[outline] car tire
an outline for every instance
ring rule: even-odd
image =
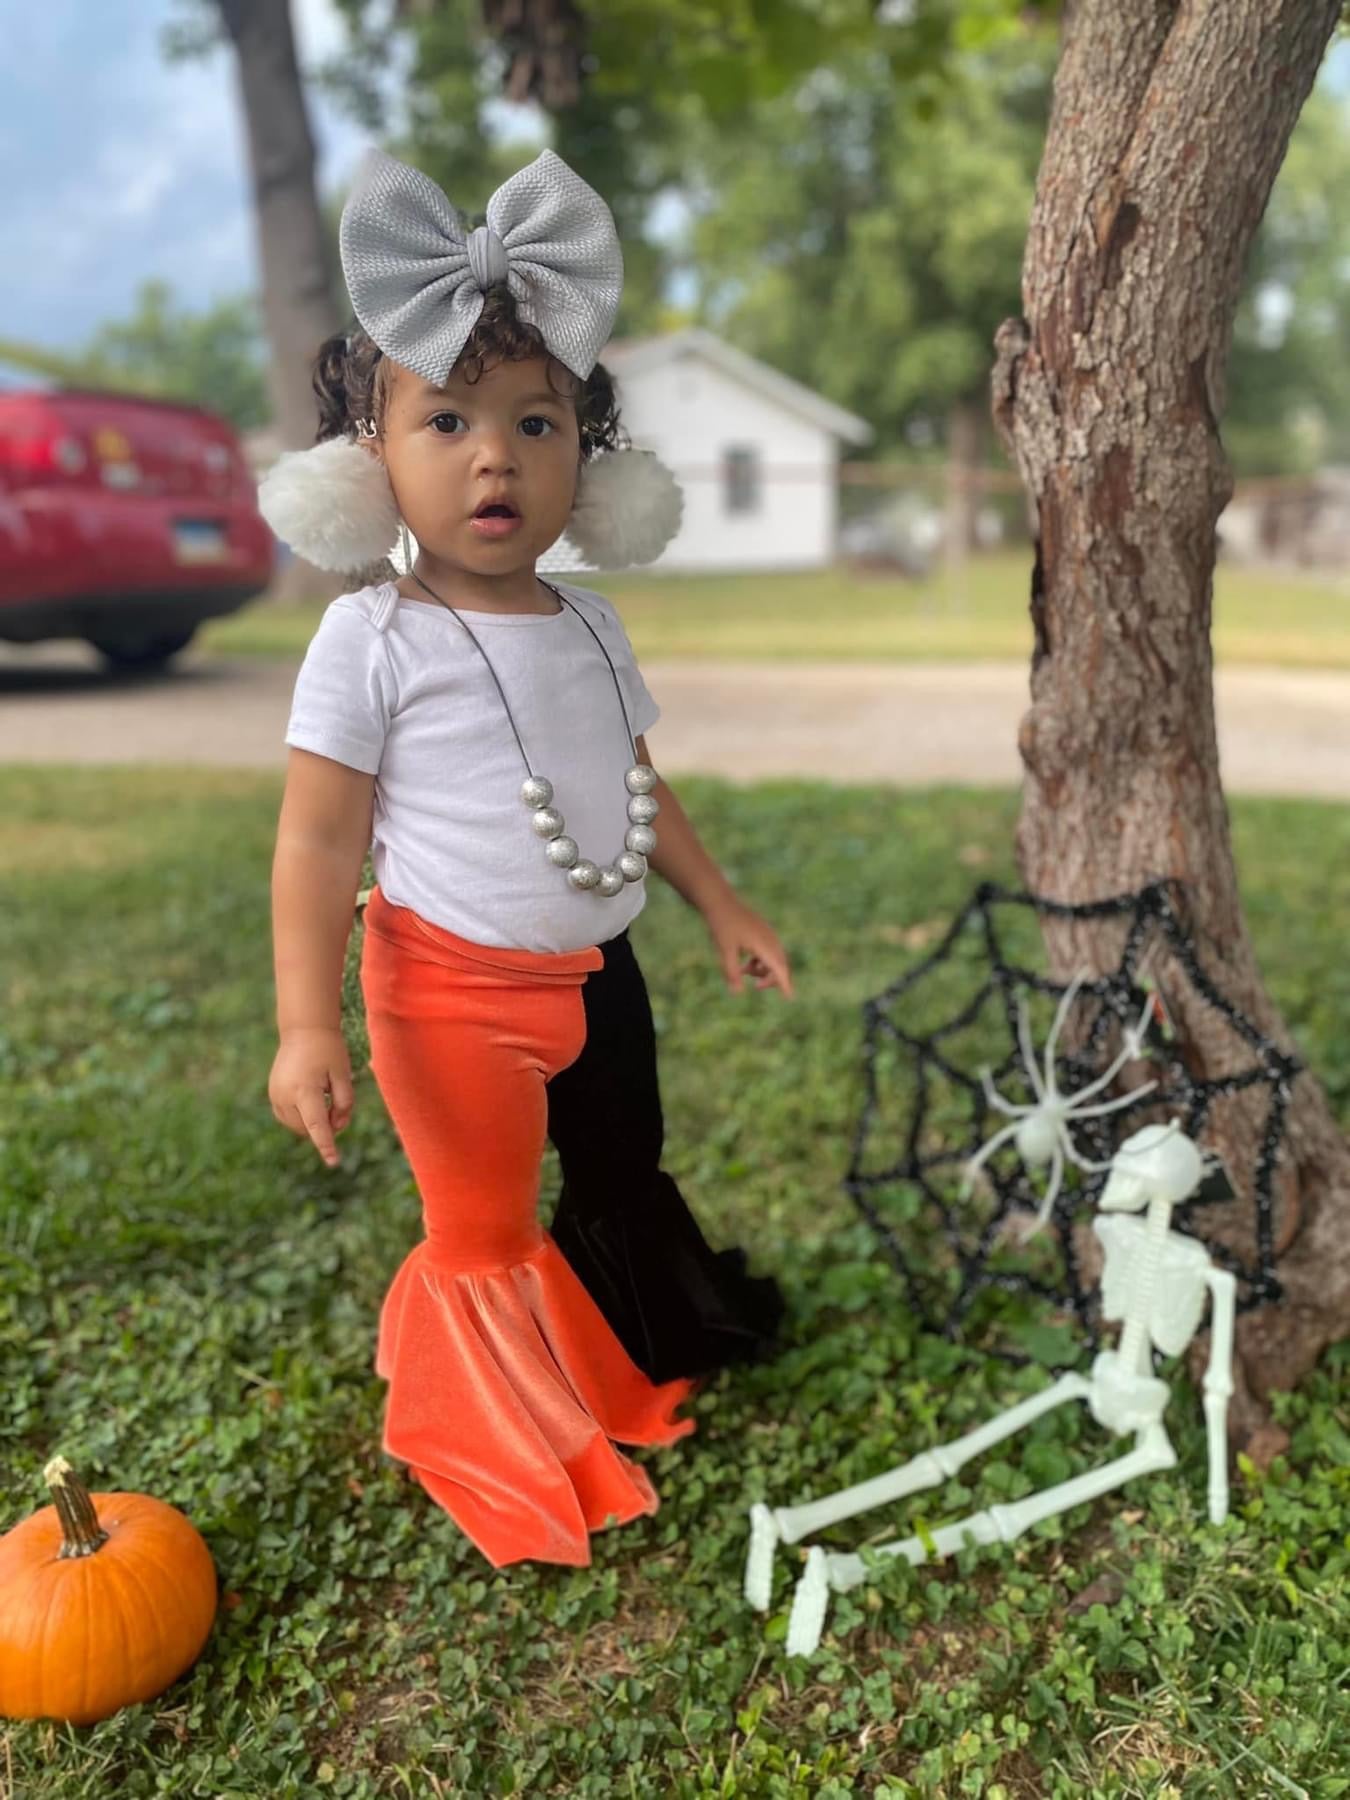
[[[169,633],[162,633],[134,638],[92,637],[87,640],[112,667],[120,669],[150,669],[162,665],[188,645],[194,636],[196,629],[195,625]]]

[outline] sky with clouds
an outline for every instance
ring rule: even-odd
[[[180,12],[178,0],[45,0],[6,9],[6,61],[0,69],[0,165],[10,176],[3,202],[4,283],[0,291],[0,336],[59,349],[79,346],[103,323],[130,314],[140,282],[156,276],[171,282],[177,301],[193,309],[256,286],[257,270],[244,135],[237,101],[232,53],[223,48],[206,60],[170,64],[160,48],[162,27]],[[311,89],[310,102],[323,191],[342,185],[370,139],[363,130]],[[302,69],[340,49],[343,29],[332,0],[291,0]],[[1334,49],[1319,80],[1350,97],[1350,42]]]
[[[223,47],[205,60],[169,63],[160,46],[164,26],[185,13],[177,0],[43,0],[6,10],[6,61],[0,69],[0,168],[21,173],[3,200],[5,281],[0,294],[0,336],[61,348],[81,344],[101,323],[130,313],[141,281],[162,276],[190,308],[257,286],[257,266],[244,135],[232,52]],[[340,186],[370,140],[367,133],[311,89],[310,107],[323,191]],[[332,0],[291,0],[301,68],[315,65],[342,47],[343,29]]]

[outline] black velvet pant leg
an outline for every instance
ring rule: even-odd
[[[588,974],[582,990],[588,1027],[580,1058],[548,1082],[548,1132],[559,1153],[563,1185],[550,1233],[633,1359],[654,1382],[708,1373],[724,1365],[762,1360],[770,1354],[784,1308],[773,1278],[748,1276],[744,1250],[711,1251],[673,1179],[660,1169],[664,1137],[653,1020],[645,982],[627,931],[603,944],[605,967]]]

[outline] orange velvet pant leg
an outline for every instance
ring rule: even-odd
[[[581,1054],[586,1026],[580,986],[604,962],[598,947],[552,955],[476,945],[386,900],[376,886],[365,909],[361,969],[373,1073],[420,1190],[426,1236],[403,1260],[384,1299],[379,1326],[375,1369],[388,1384],[383,1441],[495,1566],[528,1559],[584,1566],[590,1562],[589,1532],[657,1511],[659,1501],[647,1473],[611,1443],[666,1444],[694,1430],[695,1420],[674,1415],[696,1384],[686,1378],[655,1385],[637,1368],[537,1217],[541,1163],[547,1137],[547,1081]]]

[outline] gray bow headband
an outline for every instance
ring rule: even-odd
[[[340,242],[343,270],[357,319],[383,352],[431,382],[443,385],[481,313],[488,285],[506,279],[520,317],[538,328],[550,352],[581,379],[589,375],[610,333],[622,290],[622,254],[610,210],[602,198],[550,149],[498,188],[486,206],[487,224],[467,233],[453,205],[429,177],[376,149],[367,154],[341,216]]]

